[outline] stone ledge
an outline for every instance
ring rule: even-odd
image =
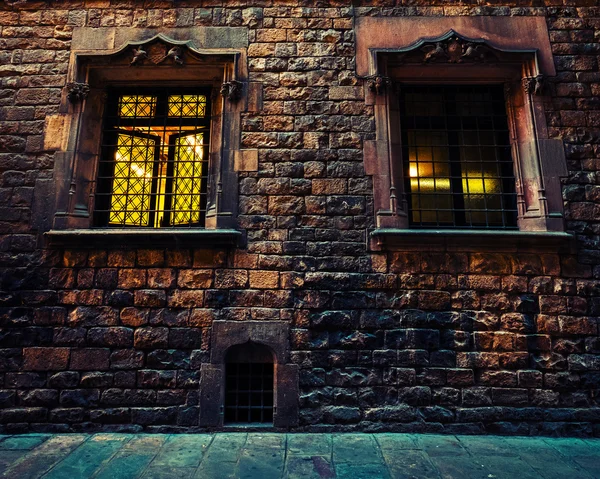
[[[572,247],[573,235],[563,232],[547,232],[487,230],[439,230],[381,228],[370,232],[372,250],[409,250],[432,251],[482,251],[507,252],[568,252]]]
[[[242,235],[239,231],[231,229],[220,229],[216,230],[195,228],[197,229],[136,229],[128,230],[106,229],[92,229],[52,230],[44,234],[48,247],[101,248],[109,249],[114,248],[159,247],[211,247],[215,246],[224,247],[232,247],[237,245]]]

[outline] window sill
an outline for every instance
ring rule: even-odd
[[[237,245],[242,235],[239,231],[231,229],[135,229],[128,230],[108,229],[90,229],[52,230],[44,234],[49,247],[93,248],[105,248],[166,247],[174,248],[193,247],[232,247]]]
[[[426,230],[385,228],[387,229],[376,229],[370,233],[372,250],[379,250],[473,251],[518,252],[560,252],[569,250],[574,236],[564,232],[483,230]]]

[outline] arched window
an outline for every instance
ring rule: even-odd
[[[268,347],[249,341],[247,343],[231,347],[227,352],[225,362],[225,391],[224,420],[225,424],[246,423],[273,423],[274,401],[274,364],[273,355]]]

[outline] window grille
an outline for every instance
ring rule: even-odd
[[[273,423],[273,401],[274,367],[273,363],[245,363],[231,362],[226,364],[226,384],[224,418],[224,423]]]
[[[410,222],[413,227],[432,228],[436,227],[465,229],[473,228],[516,229],[517,223],[515,181],[503,87],[494,85],[486,86],[405,86],[401,87],[400,106],[404,171]]]
[[[153,227],[204,226],[207,193],[208,149],[210,118],[210,92],[205,89],[164,89],[109,90],[105,114],[101,154],[97,180],[94,221],[96,226],[125,227]]]

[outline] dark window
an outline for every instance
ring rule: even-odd
[[[514,229],[517,225],[515,182],[503,86],[401,86],[400,107],[404,168],[410,223],[413,227],[495,228]]]
[[[231,348],[227,355],[226,364],[226,369],[224,417],[224,422],[229,424],[236,423],[273,423],[274,367],[271,353],[264,347],[251,342],[244,345]]]
[[[205,89],[138,89],[132,90],[109,90],[104,120],[104,126],[96,196],[94,222],[96,226],[143,227],[203,226],[205,219],[209,130],[210,122],[210,92]]]

